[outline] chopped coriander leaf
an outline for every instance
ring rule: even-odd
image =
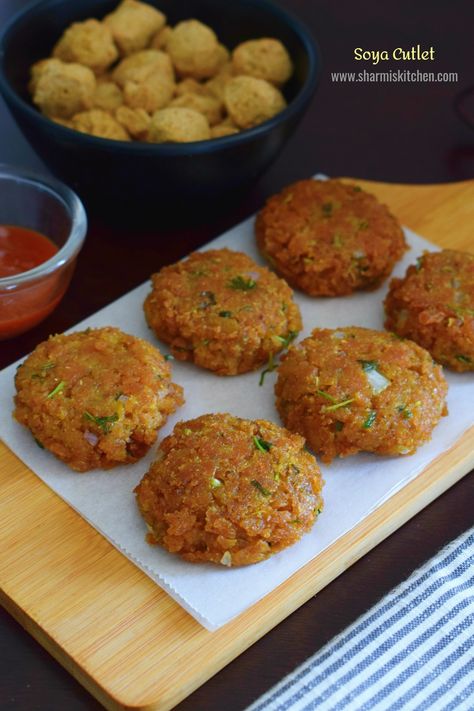
[[[420,258],[417,258],[415,267],[416,269],[416,271],[420,271],[421,268],[423,264],[423,257],[418,257]]]
[[[330,202],[322,204],[322,212],[324,217],[328,217],[332,214],[333,208],[333,204]]]
[[[174,356],[171,354],[166,354],[164,357],[165,361],[170,361],[174,360]]]
[[[462,363],[469,364],[470,364],[473,362],[471,358],[467,356],[460,354],[459,354],[455,356],[458,361]]]
[[[343,401],[330,406],[324,406],[322,409],[323,412],[331,412],[343,407],[347,407],[349,405],[353,402],[354,402],[355,398],[351,398]]]
[[[271,492],[265,488],[264,488],[260,482],[256,480],[252,480],[251,483],[263,496],[270,496]]]
[[[321,508],[317,508],[316,513],[317,511],[318,516],[319,515],[322,513],[322,509]]]
[[[277,367],[277,363],[275,363],[274,358],[272,352],[269,356],[267,367],[262,371],[259,381],[259,386],[262,386],[264,383],[265,376],[269,373],[273,372]]]
[[[378,362],[376,361],[358,360],[362,367],[365,372],[369,372],[378,368]]]
[[[228,284],[229,287],[238,290],[247,291],[255,288],[257,284],[254,280],[250,278],[246,279],[240,275],[233,278]]]
[[[211,489],[215,489],[221,487],[223,484],[224,483],[220,480],[214,477],[211,477],[210,480],[210,485]]]
[[[260,451],[265,453],[270,451],[271,447],[272,447],[272,443],[268,442],[261,438],[257,436],[253,436],[253,441],[256,448]]]
[[[216,305],[216,299],[214,293],[210,291],[201,291],[199,296],[203,298],[199,305],[198,309],[202,310],[207,308],[210,306]]]
[[[60,381],[52,391],[47,395],[46,399],[50,399],[54,397],[63,390],[66,384],[65,381]]]
[[[276,336],[276,337],[282,344],[284,348],[288,348],[288,347],[297,337],[299,332],[295,331],[289,331],[289,333],[285,336]]]
[[[328,393],[324,391],[320,390],[316,390],[316,393],[322,397],[323,397],[333,403],[335,403],[337,402],[335,398]]]
[[[296,518],[290,521],[291,524],[298,524],[298,525],[302,523],[300,519]]]
[[[336,421],[335,424],[335,430],[338,432],[342,431],[342,430],[344,426],[344,422],[340,421]]]
[[[223,318],[231,318],[233,315],[231,311],[224,311],[226,310],[218,312],[218,315]]]
[[[413,416],[412,411],[408,409],[407,405],[401,405],[397,407],[397,411],[401,413],[404,419],[409,419]]]
[[[363,190],[358,186],[353,186],[353,192],[359,192]]]
[[[360,220],[358,225],[358,229],[360,230],[364,230],[368,228],[369,224],[367,220]]]
[[[39,372],[36,372],[31,375],[31,378],[34,379],[44,380],[48,371],[55,367],[56,364],[53,362],[48,362],[39,367]]]
[[[39,448],[44,450],[45,448],[41,441],[36,438],[34,438],[35,443],[36,443]]]
[[[83,415],[84,419],[94,423],[106,434],[111,431],[111,425],[116,422],[119,418],[118,414],[116,413],[110,416],[98,417],[93,415],[86,410]]]
[[[375,410],[371,410],[363,424],[363,428],[366,429],[370,429],[374,423],[376,418],[377,414]]]

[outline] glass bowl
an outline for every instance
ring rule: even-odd
[[[0,339],[7,339],[26,331],[44,319],[58,305],[68,286],[74,269],[77,255],[83,244],[87,228],[87,220],[84,208],[76,194],[59,181],[5,165],[0,164],[0,225],[24,227],[46,235],[59,249],[51,258],[30,270],[0,279]]]

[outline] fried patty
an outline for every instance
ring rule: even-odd
[[[400,259],[407,247],[402,229],[387,207],[379,203],[375,197],[356,186],[343,183],[337,180],[302,180],[285,188],[278,194],[270,198],[257,216],[256,225],[256,239],[261,252],[274,268],[293,286],[312,296],[331,296],[346,295],[361,289],[374,289],[390,274],[396,261]]]
[[[256,563],[293,544],[306,532],[310,530],[322,508],[322,479],[315,458],[304,449],[303,438],[265,420],[249,421],[227,414],[208,414],[177,425],[172,434],[162,441],[157,459],[135,490],[139,507],[149,529],[148,542],[158,544],[192,562],[211,562],[230,567]]]
[[[73,469],[82,472],[95,468],[107,469],[120,464],[133,463],[143,456],[156,439],[158,429],[166,422],[167,416],[183,403],[182,388],[171,382],[170,367],[158,350],[146,341],[124,333],[116,328],[108,327],[52,337],[38,346],[18,369],[15,380],[16,389],[14,418],[30,430],[40,447],[47,449]]]
[[[193,254],[185,260],[164,268],[152,277],[152,291],[146,299],[144,306],[147,322],[159,338],[170,345],[174,356],[181,360],[189,360],[220,375],[232,375],[256,369],[266,362],[269,356],[283,350],[301,329],[301,318],[290,287],[265,267],[258,266],[248,255],[226,249],[219,249]]]
[[[312,448],[327,463],[337,456],[345,456],[365,451],[386,455],[412,454],[422,444],[430,439],[432,431],[442,415],[447,414],[445,403],[447,385],[439,365],[434,364],[429,353],[413,342],[400,339],[393,334],[357,327],[344,327],[336,330],[316,328],[308,339],[291,348],[278,369],[278,378],[275,388],[277,408],[286,427],[304,436]]]
[[[436,253],[425,252],[416,264],[409,267],[403,279],[393,279],[385,301],[386,319],[385,326],[399,335],[411,339],[428,350],[436,361],[456,371],[474,371],[474,255],[454,250],[444,250]]]

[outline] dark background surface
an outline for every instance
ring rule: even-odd
[[[473,84],[472,27],[474,23],[474,5],[467,0],[426,0],[386,4],[371,0],[355,3],[344,0],[280,0],[311,27],[321,47],[324,65],[321,84],[309,112],[274,166],[244,200],[218,218],[210,208],[198,224],[181,228],[164,227],[158,213],[155,227],[145,232],[113,228],[90,215],[90,229],[71,287],[59,308],[42,324],[20,338],[0,343],[0,368],[26,354],[50,333],[64,330],[148,278],[150,271],[181,257],[256,210],[267,196],[291,181],[321,171],[333,176],[342,175],[392,182],[427,183],[463,180],[474,176],[474,133],[459,117],[454,108],[456,97]],[[176,708],[182,711],[239,711],[355,619],[451,539],[474,524],[474,477],[472,473],[395,533]],[[102,708],[18,625],[4,611],[0,612],[0,710],[37,711],[82,711]],[[439,72],[459,72],[458,83],[342,84],[331,82],[331,72],[418,69]],[[45,170],[12,121],[0,99],[0,161]],[[416,45],[435,46],[435,62],[382,62],[377,66],[353,60],[353,48],[386,49]],[[26,5],[25,0],[0,0],[0,28],[16,10]],[[460,103],[463,114],[474,123],[474,101],[471,94]]]

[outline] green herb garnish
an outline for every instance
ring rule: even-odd
[[[360,230],[364,230],[368,228],[369,224],[367,220],[360,220],[358,224],[358,229]]]
[[[34,379],[44,380],[48,371],[55,367],[56,364],[53,362],[48,362],[39,368],[39,372],[36,372],[31,375],[31,378]]]
[[[210,485],[211,489],[215,489],[220,487],[223,485],[222,481],[214,477],[211,477],[210,480]]]
[[[264,453],[265,453],[269,452],[272,446],[272,443],[268,442],[261,438],[257,436],[253,436],[253,441],[256,448],[260,451]]]
[[[259,386],[263,386],[265,377],[267,374],[273,372],[277,367],[277,363],[275,363],[273,354],[272,352],[269,356],[267,367],[262,371],[259,381]]]
[[[106,434],[110,432],[112,424],[116,422],[120,418],[116,412],[114,415],[101,417],[97,417],[93,415],[86,410],[83,415],[84,419],[92,422],[95,424]]]
[[[355,398],[350,398],[338,403],[334,404],[330,406],[324,406],[322,409],[323,412],[329,412],[334,411],[340,408],[345,407],[349,405],[353,402],[354,402]]]
[[[250,278],[246,279],[240,275],[233,278],[228,284],[229,287],[236,290],[249,291],[257,286],[257,282]]]
[[[333,403],[336,403],[337,401],[335,398],[328,393],[324,391],[320,390],[316,390],[316,393],[322,397],[323,397]]]
[[[322,212],[324,217],[327,217],[331,216],[333,209],[333,204],[330,202],[322,204]]]
[[[293,342],[297,337],[299,332],[295,331],[289,331],[289,333],[285,336],[276,336],[276,337],[282,344],[284,349],[288,348],[292,341]]]
[[[413,416],[411,410],[408,409],[407,405],[401,405],[397,407],[397,411],[401,413],[404,419],[409,419]]]
[[[271,495],[271,492],[265,488],[264,488],[260,482],[256,480],[252,480],[251,483],[262,495],[267,497]]]
[[[416,271],[420,271],[421,268],[423,264],[423,257],[418,257],[420,258],[417,258],[415,267],[416,269]]]
[[[362,367],[365,372],[370,372],[374,370],[377,370],[378,366],[378,362],[376,361],[358,360]]]
[[[338,432],[342,431],[342,430],[344,426],[344,422],[340,421],[336,421],[335,424],[335,430]]]
[[[231,318],[233,315],[231,311],[224,311],[226,310],[218,312],[218,315],[223,318]]]
[[[353,192],[359,192],[363,190],[358,186],[353,186]]]
[[[174,360],[174,356],[171,354],[166,354],[164,357],[165,361],[170,361]]]
[[[375,410],[371,410],[363,424],[363,428],[366,429],[370,429],[374,423],[376,418],[377,414]]]
[[[470,357],[460,354],[459,354],[455,356],[456,358],[459,362],[467,364],[471,364],[472,363],[472,359]]]
[[[63,390],[66,384],[65,381],[60,381],[52,391],[47,395],[46,399],[50,399],[54,397]]]

